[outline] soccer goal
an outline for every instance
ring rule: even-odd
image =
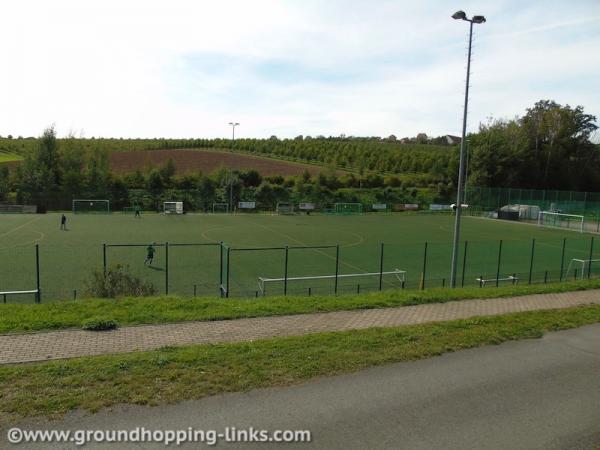
[[[72,211],[74,214],[81,213],[110,213],[110,201],[102,199],[74,199],[72,202]]]
[[[566,274],[567,278],[573,277],[575,279],[583,279],[588,277],[588,274],[591,274],[591,268],[594,266],[599,267],[600,259],[581,259],[573,258],[570,262]]]
[[[363,211],[363,205],[360,203],[335,203],[334,208],[334,213],[339,214],[361,214]]]
[[[276,212],[279,214],[293,214],[294,212],[294,207],[293,203],[283,202],[278,202],[276,208]]]
[[[229,213],[229,203],[213,203],[212,206],[212,212],[215,213]]]
[[[173,202],[164,202],[163,204],[164,210],[164,214],[183,214],[183,202],[180,202],[177,201]]]
[[[325,280],[333,280],[337,279],[338,281],[350,279],[359,280],[365,280],[365,282],[370,284],[377,283],[379,278],[386,279],[385,283],[387,287],[391,284],[397,287],[404,287],[406,271],[395,269],[391,271],[342,274],[334,275],[318,275],[308,276],[272,278],[258,277],[258,293],[263,296],[266,296],[267,288],[271,289],[277,287],[281,288],[284,284],[292,289],[297,288],[310,288],[314,282]],[[388,279],[392,276],[393,282]]]
[[[538,226],[547,226],[554,227],[571,229],[583,232],[584,230],[584,215],[579,215],[569,214],[547,211],[540,211],[538,217]]]

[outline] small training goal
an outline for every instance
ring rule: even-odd
[[[215,213],[228,213],[230,212],[229,203],[213,203],[212,206],[212,212]]]
[[[72,204],[72,211],[74,214],[81,213],[110,213],[110,201],[105,199],[73,199]]]
[[[363,205],[360,203],[334,203],[334,213],[337,214],[347,215],[348,214],[361,214],[363,211]]]
[[[293,214],[294,212],[294,207],[293,203],[285,202],[278,202],[276,206],[276,210],[277,214]]]
[[[583,215],[578,215],[547,211],[540,211],[538,217],[538,226],[544,226],[564,228],[575,230],[582,232],[584,231],[584,222],[585,220]]]
[[[164,202],[163,204],[163,208],[164,214],[183,214],[183,202],[175,201],[173,202]]]
[[[591,275],[592,269],[593,266],[600,267],[600,259],[581,259],[573,258],[570,262],[566,272],[566,277],[568,278],[573,277],[573,279],[582,279],[586,278]]]
[[[406,271],[395,269],[390,271],[360,273],[302,276],[270,278],[262,277],[258,277],[258,293],[265,297],[268,287],[270,292],[274,288],[278,293],[282,287],[289,288],[297,291],[311,288],[316,286],[324,280],[331,280],[339,282],[343,280],[351,280],[358,283],[362,282],[365,284],[379,284],[380,281],[382,285],[404,288]]]

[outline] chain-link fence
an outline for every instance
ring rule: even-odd
[[[487,211],[497,210],[506,205],[531,205],[538,206],[541,210],[558,211],[570,214],[582,215],[600,224],[600,193],[594,192],[586,192],[530,189],[474,187],[466,188],[465,202],[472,208]]]
[[[104,273],[111,266],[120,265],[128,272],[147,283],[151,283],[159,294],[169,294],[187,296],[209,296],[218,295],[221,279],[223,260],[222,256],[223,246],[218,243],[153,243],[143,244],[104,244],[102,248],[102,265]]]
[[[20,246],[16,247],[0,248],[0,261],[4,262],[0,276],[0,302],[23,303],[39,302],[40,298],[40,293],[39,248],[36,244],[35,246]]]
[[[408,244],[392,244],[380,243],[340,245],[258,247],[236,247],[221,243],[164,243],[105,244],[73,249],[58,248],[51,245],[0,248],[2,267],[0,279],[0,302],[25,302],[67,300],[86,296],[86,285],[92,273],[105,271],[118,264],[137,278],[153,285],[158,295],[170,294],[184,296],[257,297],[277,295],[333,295],[368,292],[390,289],[419,289],[449,286],[449,270],[452,251],[450,243],[429,242]],[[593,237],[581,236],[558,239],[507,240],[487,241],[477,240],[461,242],[458,260],[457,286],[502,286],[508,284],[534,284],[591,278],[600,275],[600,247]]]

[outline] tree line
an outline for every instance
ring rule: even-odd
[[[383,190],[377,199],[388,198],[393,191],[395,200],[409,200],[415,191],[433,201],[450,201],[456,188],[458,165],[458,146],[408,143],[402,144],[388,138],[370,137],[322,137],[298,136],[293,139],[280,139],[275,136],[265,139],[161,139],[89,139],[73,138],[57,139],[54,128],[50,128],[38,139],[0,139],[0,150],[19,154],[25,157],[11,174],[5,166],[0,166],[0,201],[13,192],[23,201],[39,201],[50,192],[66,198],[87,194],[98,198],[133,189],[155,193],[167,190],[197,190],[209,200],[225,201],[224,190],[232,188],[236,199],[278,199],[285,201],[305,196],[307,201],[317,199],[321,202],[348,201],[367,189]],[[550,100],[542,100],[527,110],[523,116],[511,120],[497,119],[481,125],[478,131],[467,136],[468,160],[467,184],[476,186],[593,191],[600,191],[600,146],[592,141],[597,128],[595,116],[585,113],[583,107],[564,106]],[[181,148],[220,149],[321,164],[324,173],[316,177],[275,177],[267,178],[222,170],[216,173],[175,176],[172,164],[144,173],[138,172],[121,176],[111,173],[107,156],[113,151]],[[344,176],[336,175],[336,168],[352,171]]]
[[[312,176],[306,171],[300,176],[263,176],[255,170],[230,170],[223,167],[210,174],[196,173],[176,175],[173,160],[168,160],[161,166],[145,172],[139,170],[123,175],[112,173],[109,164],[109,150],[105,148],[95,148],[82,151],[77,140],[57,139],[53,127],[47,129],[37,141],[37,145],[25,154],[25,159],[11,171],[4,165],[0,170],[0,201],[24,204],[35,204],[47,209],[69,209],[73,198],[110,199],[115,209],[138,205],[147,210],[160,210],[163,201],[183,201],[187,210],[212,210],[212,203],[225,203],[243,201],[257,201],[259,208],[273,210],[278,202],[313,202],[323,207],[338,202],[359,202],[366,205],[374,203],[428,203],[437,197],[436,190],[417,188],[395,175],[384,176],[374,173],[361,176],[349,172],[341,176],[336,171],[324,169],[318,176]]]

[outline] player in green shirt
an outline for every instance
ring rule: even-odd
[[[146,248],[147,254],[147,256],[144,262],[145,266],[146,264],[150,265],[152,264],[154,255],[156,250],[155,251],[154,244],[156,243],[153,243]]]

